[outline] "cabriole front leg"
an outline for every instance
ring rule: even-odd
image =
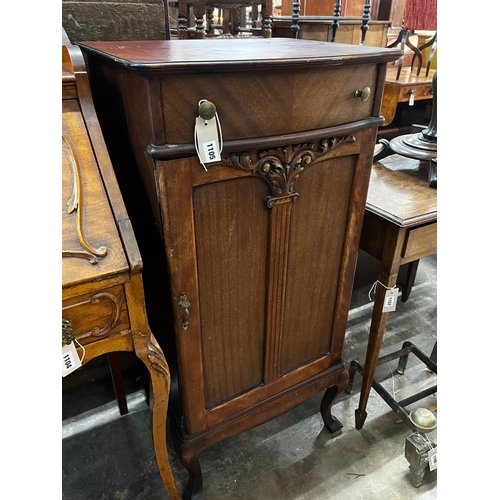
[[[146,366],[149,373],[151,386],[150,399],[151,424],[155,454],[159,471],[167,492],[171,500],[181,500],[181,496],[174,479],[170,466],[167,444],[167,421],[168,401],[170,389],[170,372],[165,357],[152,333],[148,332],[148,334],[134,333],[134,341],[136,354]]]
[[[321,402],[320,407],[321,415],[325,426],[332,434],[342,429],[343,425],[338,419],[331,414],[331,408],[332,406],[339,396],[346,388],[348,381],[348,372],[344,369],[341,374],[341,379],[338,384],[331,386],[326,390]]]

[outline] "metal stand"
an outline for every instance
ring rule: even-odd
[[[399,358],[399,362],[397,370],[397,374],[404,374],[408,359],[409,354],[412,353],[422,361],[429,369],[432,373],[437,374],[437,341],[435,344],[430,357],[427,356],[411,342],[405,341],[401,350],[379,358],[377,365],[378,366],[392,360]],[[405,407],[437,392],[437,384],[416,394],[398,402],[375,380],[372,383],[372,387],[384,400],[391,408],[403,421],[406,425],[414,431],[418,431],[414,424],[410,419]],[[349,381],[346,390],[348,394],[352,394],[352,387],[356,371],[362,375],[364,371],[364,366],[354,359],[350,364],[349,373]]]

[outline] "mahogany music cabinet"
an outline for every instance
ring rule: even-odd
[[[183,498],[202,498],[202,475],[198,458],[203,449],[220,440],[268,421],[326,389],[320,409],[326,427],[333,433],[343,426],[329,411],[346,386],[349,376],[341,358],[377,129],[383,120],[379,115],[387,65],[402,55],[399,50],[304,40],[272,39],[85,42],[80,44],[87,57],[96,107],[107,143],[114,164],[134,226],[141,229],[137,239],[145,256],[156,243],[162,248],[145,263],[145,288],[149,319],[164,326],[153,328],[167,356],[175,342],[175,355],[168,359],[173,379],[170,412],[179,455],[190,476]],[[193,140],[194,126],[202,98],[216,105],[223,138],[221,161],[201,167]]]

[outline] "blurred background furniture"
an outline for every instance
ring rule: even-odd
[[[379,139],[380,148],[374,156],[374,160],[377,161],[393,153],[397,153],[404,156],[427,162],[428,168],[428,185],[433,188],[437,188],[437,153],[438,149],[437,142],[437,71],[433,74],[432,85],[432,93],[433,95],[431,119],[428,126],[424,128],[421,132],[399,135],[388,141],[385,139]]]
[[[416,60],[417,62],[416,76],[419,76],[422,65],[422,50],[431,47],[430,51],[427,58],[426,71],[426,76],[428,76],[431,65],[437,46],[437,0],[406,0],[403,25],[396,40],[388,45],[388,48],[399,46],[403,50],[408,46],[413,53],[411,66],[412,70]],[[417,30],[435,32],[434,35],[419,46],[414,45],[410,38]],[[396,79],[399,79],[403,65],[403,57],[398,60],[398,67]]]
[[[257,36],[268,38],[272,36],[271,20],[273,0],[178,0],[177,22],[177,33],[179,39],[188,39],[193,32],[194,37],[203,39],[207,36],[227,38],[245,36]],[[194,28],[190,25],[191,13],[194,18]]]

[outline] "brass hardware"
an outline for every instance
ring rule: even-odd
[[[188,326],[189,314],[189,306],[191,305],[186,294],[182,292],[178,303],[181,308],[184,308],[184,319],[181,325],[183,330],[187,330]]]
[[[371,93],[371,91],[370,87],[365,87],[362,91],[358,89],[354,92],[354,97],[357,98],[361,98],[361,101],[364,103],[368,101],[370,97]]]
[[[62,319],[62,346],[68,345],[75,340],[76,337],[71,325],[71,324],[68,320],[64,319]]]
[[[209,120],[215,117],[216,113],[216,107],[212,102],[205,100],[204,100],[200,103],[198,112],[200,117],[201,118],[205,120]]]

